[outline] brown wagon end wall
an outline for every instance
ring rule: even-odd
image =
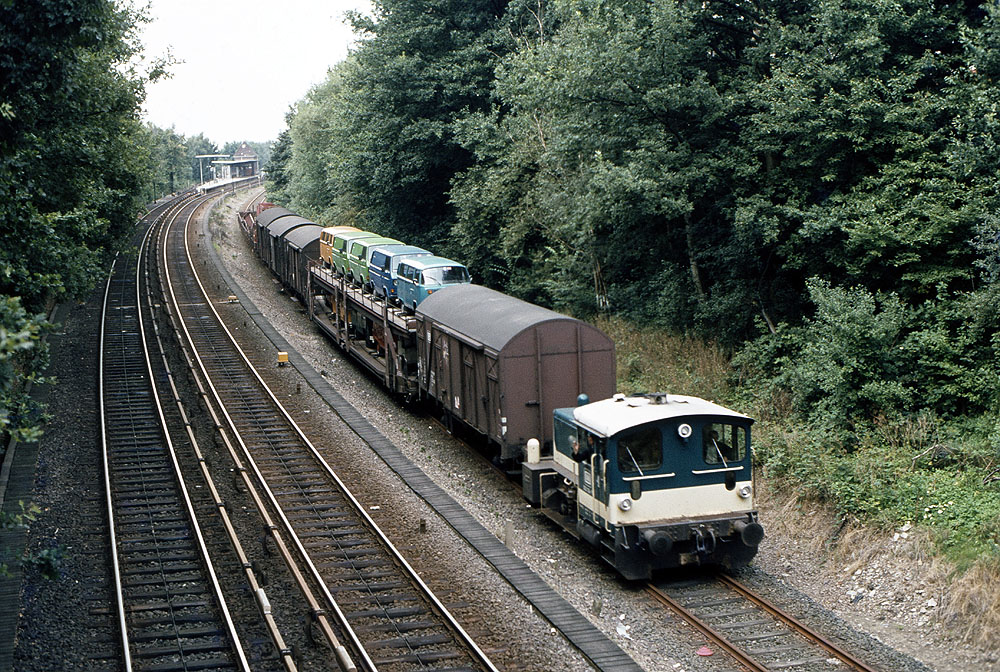
[[[596,327],[575,319],[563,317],[540,323],[518,334],[502,351],[499,358],[502,398],[508,429],[504,447],[509,450],[524,446],[530,438],[542,440],[544,453],[550,451],[552,436],[551,419],[556,408],[575,406],[579,394],[584,393],[594,400],[611,397],[615,391],[615,359],[613,342]]]
[[[614,343],[595,326],[477,285],[458,285],[441,291],[427,298],[418,310],[421,366],[420,387],[423,395],[436,401],[447,416],[468,426],[498,445],[502,459],[519,459],[526,441],[534,437],[550,443],[552,410],[559,407],[574,406],[579,393],[587,393],[592,399],[609,398],[615,391]]]

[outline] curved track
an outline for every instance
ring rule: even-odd
[[[823,672],[835,670],[856,670],[860,672],[876,671],[793,617],[755,594],[748,588],[728,575],[720,574],[705,580],[651,583],[646,587],[653,597],[683,618],[736,660],[743,667],[754,672],[789,670],[808,672]]]
[[[206,549],[168,433],[158,395],[151,382],[153,373],[145,345],[145,328],[141,310],[136,257],[123,256],[117,260],[106,288],[101,330],[100,407],[107,502],[124,669],[189,670],[221,669],[248,670],[248,665]],[[143,220],[143,232],[161,214],[156,210]]]
[[[219,422],[234,449],[239,470],[254,483],[274,543],[291,550],[287,555],[302,569],[294,569],[312,586],[307,594],[313,614],[346,670],[354,664],[366,670],[417,670],[440,669],[495,670],[494,666],[416,575],[295,424],[238,347],[209,302],[188,256],[186,228],[173,224],[166,229],[161,268],[169,287],[171,309],[180,319],[187,342],[207,387],[206,395],[218,413]]]

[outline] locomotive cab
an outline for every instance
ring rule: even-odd
[[[599,549],[602,556],[628,579],[647,579],[655,570],[692,564],[718,565],[733,568],[745,565],[753,557],[764,534],[754,507],[750,439],[751,418],[699,398],[676,395],[648,395],[629,397],[620,394],[610,399],[554,411],[552,458],[525,467],[525,483],[536,476],[539,484],[524,494],[556,520]]]

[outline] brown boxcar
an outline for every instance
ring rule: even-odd
[[[270,237],[268,234],[268,229],[273,222],[281,218],[291,216],[298,216],[289,210],[279,207],[264,210],[257,218],[257,227],[254,238],[255,251],[260,259],[269,267],[271,266],[271,260],[270,256],[271,250]]]
[[[292,215],[275,219],[267,228],[266,238],[262,245],[269,246],[268,259],[268,265],[275,274],[284,281],[287,281],[286,254],[286,247],[285,238],[287,234],[297,228],[310,226],[319,227],[313,222],[297,215]]]
[[[323,230],[319,225],[304,225],[285,233],[283,251],[285,258],[283,270],[280,275],[284,283],[307,303],[308,278],[310,262],[318,262],[319,258],[320,235]]]
[[[418,385],[422,395],[437,401],[449,421],[458,420],[499,446],[501,459],[520,459],[525,443],[533,437],[543,442],[543,452],[551,451],[553,409],[575,406],[581,392],[596,400],[612,396],[615,390],[614,343],[595,326],[478,285],[453,285],[428,296],[417,308]]]

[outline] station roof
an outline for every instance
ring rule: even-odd
[[[542,323],[557,320],[577,322],[590,328],[589,324],[479,285],[467,284],[457,284],[448,286],[431,294],[418,305],[417,311],[449,329],[498,352],[517,335],[526,329]]]
[[[247,142],[242,142],[233,155],[234,159],[245,161],[250,160],[257,160],[258,157],[255,151],[249,146]]]

